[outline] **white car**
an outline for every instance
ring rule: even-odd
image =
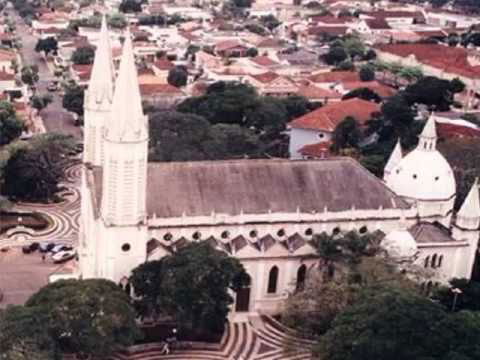
[[[72,259],[76,256],[76,251],[74,250],[65,250],[67,251],[62,251],[55,253],[52,257],[52,259],[54,263],[62,263]]]
[[[50,252],[53,254],[55,254],[61,251],[73,250],[74,249],[70,246],[63,244],[57,244],[52,248],[51,248]]]

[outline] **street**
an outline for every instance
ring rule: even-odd
[[[22,41],[22,47],[20,51],[24,65],[37,65],[39,69],[39,80],[36,86],[38,95],[50,94],[53,98],[53,102],[48,105],[40,114],[44,122],[47,132],[56,132],[68,135],[72,135],[80,140],[82,136],[81,128],[74,125],[73,117],[62,107],[62,98],[55,92],[48,92],[46,88],[49,82],[55,79],[44,60],[34,49],[38,39],[30,33],[30,29],[16,13],[12,11],[11,15],[15,18],[17,32]]]

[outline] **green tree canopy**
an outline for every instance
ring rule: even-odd
[[[135,339],[141,336],[135,321],[135,313],[130,304],[130,299],[120,287],[109,280],[97,279],[90,279],[86,280],[61,280],[43,287],[26,302],[26,308],[41,314],[48,319],[43,324],[44,330],[50,337],[58,348],[64,352],[73,352],[88,355],[107,357],[124,346],[132,345]]]
[[[37,42],[37,43],[35,47],[35,51],[37,52],[41,52],[43,51],[45,55],[47,55],[52,52],[52,53],[56,53],[58,49],[58,45],[57,40],[53,37],[49,37],[42,39],[41,37]]]
[[[169,84],[174,86],[177,87],[181,87],[187,85],[188,75],[187,69],[183,66],[176,66],[169,71],[167,80]]]
[[[21,72],[21,78],[22,82],[28,85],[33,86],[39,79],[38,70],[38,66],[36,65],[32,65],[30,66],[26,66],[22,67]]]
[[[352,147],[354,148],[358,146],[359,141],[361,140],[362,134],[357,123],[355,119],[351,117],[347,117],[339,123],[336,127],[333,133],[332,138],[332,145],[333,149],[337,152],[341,149]]]
[[[437,359],[441,360],[462,359],[473,359],[478,356],[480,349],[478,345],[480,338],[480,314],[471,312],[462,312],[450,315],[446,313],[442,306],[421,295],[402,289],[397,289],[386,287],[376,287],[367,289],[363,292],[358,300],[335,319],[330,330],[321,338],[316,349],[317,356],[334,360],[354,360],[387,359],[405,360],[414,359]]]
[[[23,122],[19,120],[11,103],[4,101],[0,101],[0,145],[4,145],[19,137],[21,134],[24,127]]]
[[[4,170],[4,186],[2,189],[2,193],[7,196],[25,200],[41,201],[52,200],[55,194],[58,190],[58,184],[63,178],[63,172],[64,168],[68,162],[68,153],[74,148],[75,144],[71,137],[52,133],[34,136],[29,142],[16,149],[8,160]]]
[[[78,48],[72,53],[71,60],[75,65],[88,65],[93,64],[94,57],[95,53],[95,49],[93,47],[89,46],[84,46]]]
[[[142,11],[141,2],[142,1],[132,0],[122,0],[122,1],[119,6],[120,13],[121,12],[126,13],[137,13]]]
[[[358,98],[369,101],[373,101],[377,103],[380,103],[382,99],[381,98],[377,93],[369,88],[363,87],[364,88],[359,88],[352,90],[346,94],[342,96],[342,100],[345,100],[353,98]]]
[[[449,281],[450,287],[442,287],[435,293],[434,298],[444,305],[446,309],[450,310],[453,309],[453,304],[455,295],[451,290],[455,288],[460,290],[462,292],[457,297],[455,305],[455,311],[467,310],[476,312],[480,311],[480,283],[466,279],[455,278]]]
[[[130,280],[142,303],[141,308],[150,309],[157,313],[166,312],[174,317],[179,323],[193,331],[212,331],[219,334],[223,331],[229,306],[233,303],[233,298],[228,291],[237,291],[248,282],[247,274],[239,261],[223,252],[214,249],[207,241],[196,243],[191,243],[179,249],[174,253],[154,262],[142,264],[133,270]]]
[[[71,84],[66,87],[62,103],[63,107],[67,110],[75,113],[80,116],[83,116],[84,110],[84,88],[75,84]]]
[[[371,81],[375,79],[375,72],[373,66],[369,65],[365,65],[361,67],[359,71],[359,76],[361,81]]]

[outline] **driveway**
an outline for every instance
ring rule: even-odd
[[[5,307],[10,304],[21,305],[35,292],[48,283],[48,276],[62,265],[53,264],[49,258],[43,261],[40,253],[27,254],[23,254],[20,248],[12,248],[6,253],[0,252],[0,288],[4,295],[3,301],[0,302],[0,308]]]

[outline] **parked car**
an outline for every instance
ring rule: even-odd
[[[26,245],[22,247],[22,251],[24,254],[28,254],[36,251],[39,249],[40,245],[38,242],[33,242],[32,244]]]
[[[66,251],[73,250],[73,247],[68,245],[62,244],[57,244],[52,247],[50,251],[53,254],[55,254],[61,251]]]
[[[43,253],[49,252],[55,247],[55,243],[51,242],[49,243],[44,243],[40,244],[39,251]]]
[[[72,259],[76,256],[76,251],[72,249],[70,250],[68,250],[60,251],[52,255],[52,259],[55,264],[62,263]]]
[[[53,92],[58,90],[58,86],[56,82],[52,82],[47,85],[47,90]]]

